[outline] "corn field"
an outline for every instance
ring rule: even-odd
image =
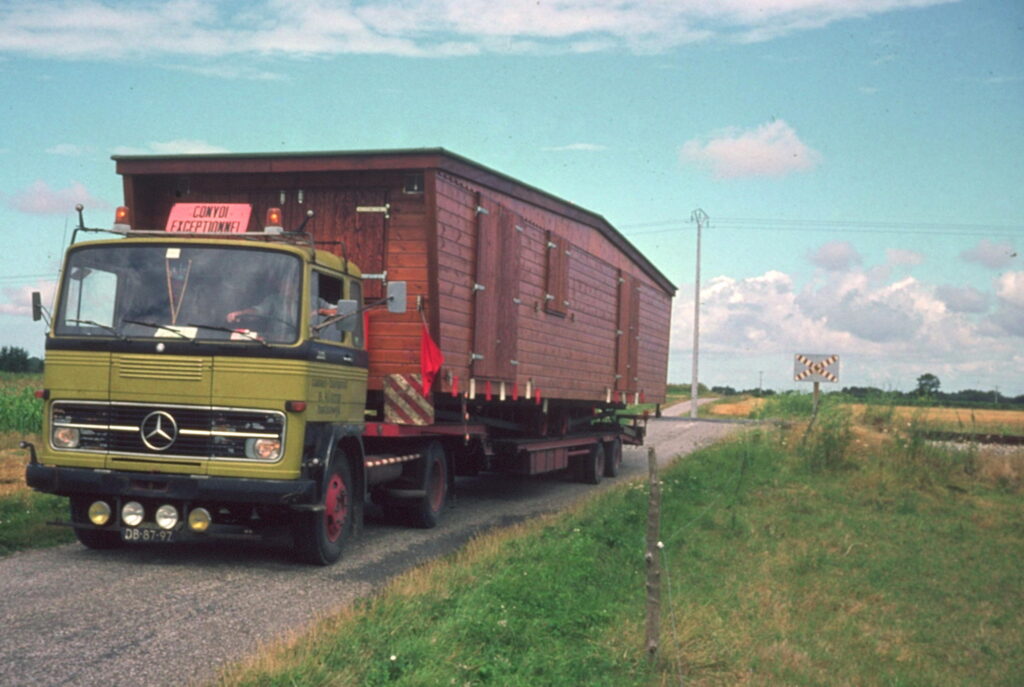
[[[34,396],[34,388],[18,384],[12,384],[5,380],[0,380],[4,383],[0,388],[0,432],[17,432],[27,434],[37,433],[41,432],[42,407],[42,401]]]

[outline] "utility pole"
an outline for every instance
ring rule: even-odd
[[[701,209],[695,209],[691,215],[691,221],[696,222],[697,226],[696,260],[695,279],[694,308],[693,349],[691,395],[691,408],[690,417],[695,420],[698,415],[698,373],[699,339],[700,289],[701,234],[702,227],[709,221],[708,215]]]

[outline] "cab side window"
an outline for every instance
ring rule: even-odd
[[[318,272],[314,272],[311,282],[310,295],[311,324],[316,328],[317,338],[340,343],[344,340],[344,335],[340,323],[336,322],[320,328],[321,324],[337,315],[337,302],[342,299],[343,289],[342,279]]]

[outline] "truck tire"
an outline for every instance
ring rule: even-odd
[[[293,536],[296,553],[302,561],[315,565],[330,565],[339,559],[345,544],[352,535],[355,509],[351,473],[345,454],[340,450],[335,453],[326,473],[321,501],[323,509],[319,511],[297,513],[293,526]]]
[[[616,439],[603,443],[604,463],[604,477],[617,477],[620,471],[622,460],[622,444],[621,439]]]
[[[602,449],[602,445],[597,441],[589,447],[588,453],[579,457],[579,480],[584,483],[595,485],[600,483],[604,474],[605,466],[605,453]]]
[[[439,523],[442,512],[447,503],[449,480],[448,465],[443,446],[438,442],[433,442],[423,451],[423,472],[422,487],[424,494],[407,507],[407,512],[410,523],[416,527],[427,529],[435,527]]]
[[[106,530],[74,527],[74,532],[79,542],[88,548],[98,550],[104,550],[118,548],[123,546],[118,529]],[[70,501],[70,515],[72,523],[89,523],[88,516],[89,505],[96,499],[85,496],[71,496]]]

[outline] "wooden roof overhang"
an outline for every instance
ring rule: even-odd
[[[319,172],[440,170],[498,192],[534,205],[594,228],[603,235],[671,297],[676,291],[675,285],[602,216],[492,169],[442,148],[423,148],[368,151],[345,151],[172,155],[115,155],[116,170],[119,175],[151,175],[312,173]]]

